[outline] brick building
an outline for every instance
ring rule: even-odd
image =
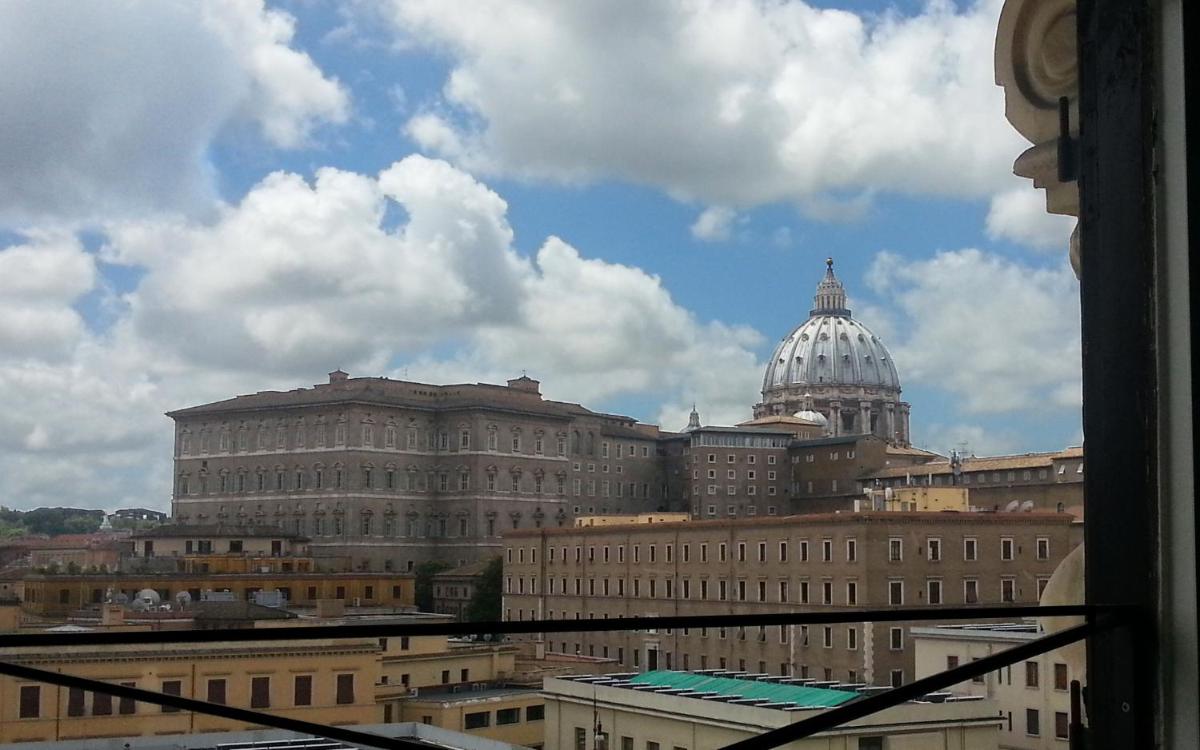
[[[966,513],[868,512],[782,517],[512,531],[505,535],[504,619],[604,619],[614,617],[740,614],[848,608],[872,609],[951,605],[1034,604],[1056,566],[1077,542],[1070,515],[1039,513]],[[726,669],[883,684],[912,678],[914,665],[905,623],[856,623],[835,625],[650,632],[544,634],[546,649],[615,659],[626,669]]]

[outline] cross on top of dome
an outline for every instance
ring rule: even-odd
[[[851,317],[851,312],[846,305],[846,294],[843,286],[834,273],[833,268],[833,258],[826,258],[827,271],[817,286],[814,298],[814,307],[810,312],[810,316],[821,315],[832,315],[846,317]]]

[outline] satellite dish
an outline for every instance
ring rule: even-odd
[[[175,599],[180,609],[185,609],[191,603],[192,599],[191,594],[186,591],[181,591],[175,595]]]
[[[1029,512],[1033,510],[1034,506],[1034,502],[1030,500],[1025,500],[1020,506],[1021,511],[1025,512]]]
[[[130,609],[136,612],[141,612],[146,610],[148,606],[146,602],[140,598],[134,600],[130,605]]]
[[[138,592],[137,596],[137,600],[142,601],[148,605],[157,605],[161,602],[161,598],[157,591],[147,588]]]
[[[128,595],[123,592],[118,592],[113,598],[113,602],[122,605],[128,604],[129,600]]]
[[[1005,512],[1013,512],[1017,511],[1020,505],[1020,501],[1014,500],[1005,506]]]

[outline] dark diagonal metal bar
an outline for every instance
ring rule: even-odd
[[[128,631],[73,633],[0,634],[0,648],[87,645],[207,643],[256,642],[439,635],[466,636],[481,634],[515,634],[626,631],[633,630],[835,624],[849,622],[875,622],[981,620],[1032,617],[1096,615],[1108,610],[1085,605],[1029,606],[983,606],[948,608],[831,609],[823,611],[599,619],[539,620],[463,623],[401,623],[365,625],[333,625],[254,629],[170,631]]]
[[[873,696],[854,701],[786,726],[726,746],[720,750],[767,750],[829,730],[849,722],[906,702],[1034,656],[1045,653],[1081,640],[1101,627],[1093,620],[936,674]]]
[[[0,674],[33,681],[107,694],[136,701],[296,732],[386,750],[428,750],[427,745],[399,738],[392,738],[330,725],[316,723],[250,710],[104,682],[56,672],[0,661]]]

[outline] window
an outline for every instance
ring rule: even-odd
[[[41,688],[37,685],[24,685],[20,687],[19,700],[19,718],[38,718],[40,715],[40,706]]]
[[[135,701],[126,697],[120,697],[118,704],[118,713],[122,715],[131,715],[135,713]],[[124,682],[120,683],[123,687],[136,687],[136,682]]]
[[[857,554],[857,547],[855,539],[851,538],[846,540],[846,562],[855,562]]]
[[[1065,712],[1055,712],[1055,739],[1069,740],[1069,715]]]
[[[525,710],[525,721],[527,722],[544,720],[544,705],[542,704],[527,706]]]
[[[312,704],[312,681],[313,679],[311,675],[297,675],[294,679],[294,691],[293,704],[296,706],[308,706]]]
[[[822,542],[822,562],[832,562],[832,540],[828,539],[824,539]]]
[[[209,679],[207,683],[207,701],[211,703],[225,704],[226,700],[226,681],[223,679]]]
[[[1025,686],[1028,688],[1039,688],[1039,663],[1035,661],[1025,661]]]
[[[807,562],[809,559],[808,548],[808,544],[807,540],[802,540],[798,543],[799,551],[799,562]]]
[[[1009,537],[1001,538],[1001,559],[1005,561],[1010,561],[1014,559],[1014,540]]]
[[[67,716],[83,716],[85,708],[84,706],[85,694],[82,689],[74,688],[70,688],[68,693],[67,712]]]
[[[788,550],[786,541],[781,541],[783,542],[779,542],[779,562],[786,563],[787,561]]]
[[[265,708],[270,707],[270,677],[267,676],[251,677],[251,708]]]
[[[164,680],[161,684],[161,692],[166,695],[177,696],[182,696],[182,680]],[[161,713],[173,713],[181,711],[178,708],[169,706],[161,706]]]
[[[1069,679],[1068,668],[1065,663],[1056,663],[1053,665],[1054,675],[1054,690],[1065,691],[1069,689]]]
[[[978,603],[979,599],[978,592],[978,581],[974,579],[964,579],[964,602],[967,604],[973,604]]]
[[[927,541],[927,558],[929,562],[937,562],[941,560],[941,540],[938,538],[929,538]]]
[[[847,630],[847,650],[857,650],[857,636],[858,632],[856,627],[849,627]]]
[[[1049,538],[1043,537],[1036,538],[1036,558],[1039,560],[1048,560],[1050,556],[1050,542]]]
[[[889,604],[895,606],[904,605],[904,586],[902,580],[889,581]]]
[[[515,724],[520,722],[520,708],[512,708],[498,709],[496,713],[496,722],[497,726],[504,725]]]
[[[903,685],[904,681],[903,674],[903,670],[892,670],[890,674],[890,683],[892,687],[899,687]]]
[[[956,655],[947,655],[947,664],[946,669],[949,670],[959,667],[959,657]]]
[[[1038,709],[1026,709],[1026,734],[1030,736],[1040,736],[1040,715]]]
[[[480,712],[472,712],[464,714],[464,728],[469,730],[483,728],[490,726],[490,711],[482,711]],[[576,747],[579,747],[579,730],[577,727],[576,734]]]
[[[977,539],[973,537],[964,538],[964,550],[963,557],[964,561],[973,561],[977,560]]]
[[[895,562],[899,562],[903,560],[903,540],[898,538],[889,538],[889,561]]]
[[[942,581],[939,579],[931,579],[927,581],[927,601],[929,605],[940,605],[942,602]]]
[[[354,686],[354,674],[340,674],[336,676],[336,704],[341,705],[348,705],[355,703]]]
[[[93,715],[100,716],[112,715],[113,711],[112,696],[105,693],[93,693]]]
[[[1015,580],[1011,578],[1003,578],[1001,581],[1001,600],[1005,603],[1011,603],[1015,602]]]
[[[857,605],[857,584],[853,580],[846,583],[846,605]]]
[[[823,626],[823,648],[833,648],[833,630],[832,626]]]

